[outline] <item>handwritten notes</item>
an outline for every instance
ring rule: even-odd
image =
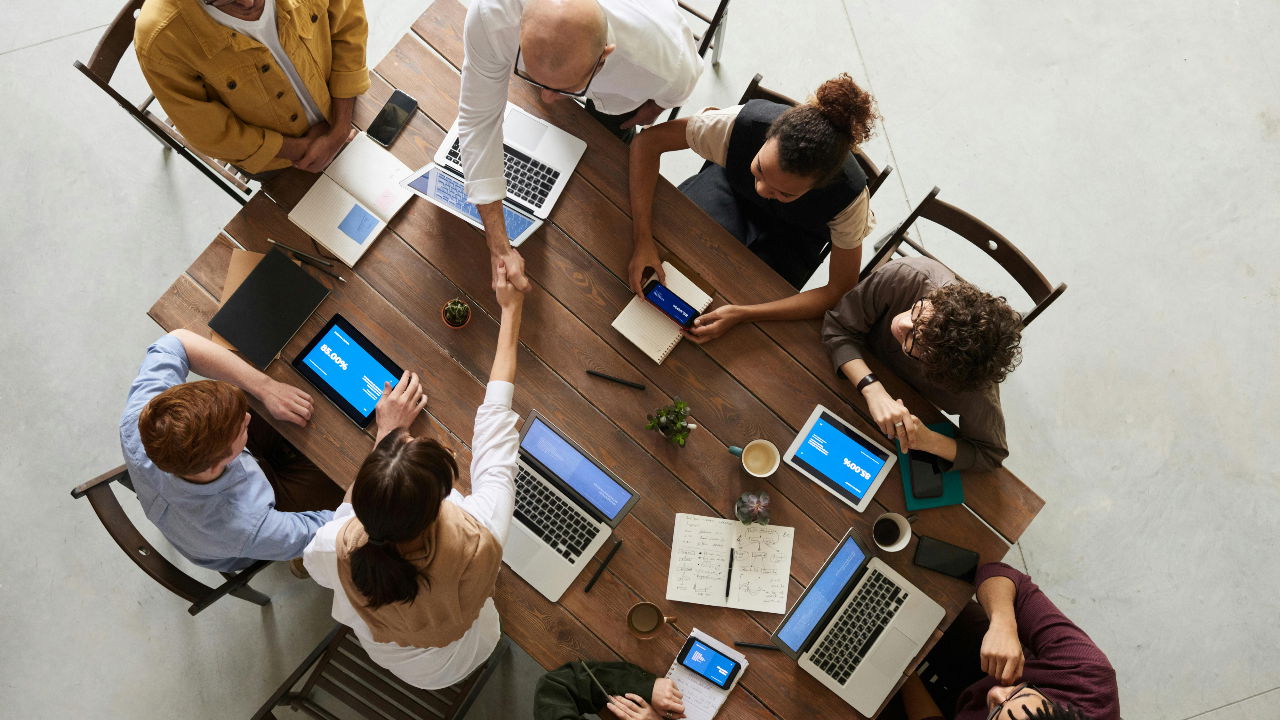
[[[745,525],[733,520],[677,513],[666,596],[670,600],[781,614],[785,613],[794,528],[755,524]]]

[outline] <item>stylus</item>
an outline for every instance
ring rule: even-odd
[[[596,371],[588,369],[587,374],[640,390],[647,389],[644,384],[622,379]]]
[[[280,243],[268,237],[267,241],[279,247],[284,250],[310,259],[320,264],[325,267],[332,267],[333,263],[322,258],[301,251]]]
[[[733,645],[740,647],[744,647],[769,650],[776,650],[780,649],[773,645],[742,641],[735,641]]]
[[[608,565],[621,546],[623,541],[619,538],[613,546],[589,581],[584,588],[584,593],[589,592],[601,576]]]

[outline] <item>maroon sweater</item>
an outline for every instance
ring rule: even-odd
[[[1092,720],[1120,720],[1116,673],[1104,654],[1084,632],[1067,618],[1027,575],[1003,563],[989,563],[980,568],[976,577],[977,586],[990,577],[1003,576],[1013,581],[1016,587],[1015,611],[1018,633],[1026,654],[1022,680],[1036,686],[1051,702],[1073,706]],[[989,711],[986,704],[986,692],[997,683],[993,678],[987,677],[965,689],[957,703],[955,720],[985,720]]]

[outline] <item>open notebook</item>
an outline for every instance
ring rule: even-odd
[[[338,155],[289,215],[290,220],[336,256],[347,266],[353,266],[368,249],[394,215],[412,196],[412,192],[400,186],[400,182],[411,170],[362,132]]]
[[[682,337],[679,326],[660,310],[642,297],[635,296],[611,325],[658,364],[662,363],[677,345]],[[668,262],[663,261],[662,265],[665,275],[665,285],[678,296],[691,305],[701,314],[712,303],[712,297],[687,276]]]
[[[745,524],[735,520],[678,513],[673,533],[666,598],[670,600],[780,614],[785,614],[792,555],[794,528],[773,525]]]

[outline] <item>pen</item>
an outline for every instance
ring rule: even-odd
[[[311,266],[323,273],[335,278],[342,283],[346,283],[346,279],[323,266],[319,262],[304,254],[299,254],[295,257],[301,262]]]
[[[301,251],[280,243],[270,238],[267,238],[268,242],[294,254],[309,258],[325,267],[331,267],[333,263],[322,258]]]
[[[586,370],[587,374],[640,390],[646,389],[645,385],[639,383],[618,378],[607,374],[592,370]]]
[[[727,599],[730,594],[730,589],[732,576],[734,557],[734,549],[731,547],[729,557],[728,576],[727,574],[725,595]]]
[[[601,576],[609,563],[617,552],[622,544],[622,540],[618,539],[605,557],[603,561],[584,588],[584,593],[589,592]]]
[[[773,645],[742,641],[734,641],[735,646],[752,648],[770,650],[776,650],[780,649]]]

